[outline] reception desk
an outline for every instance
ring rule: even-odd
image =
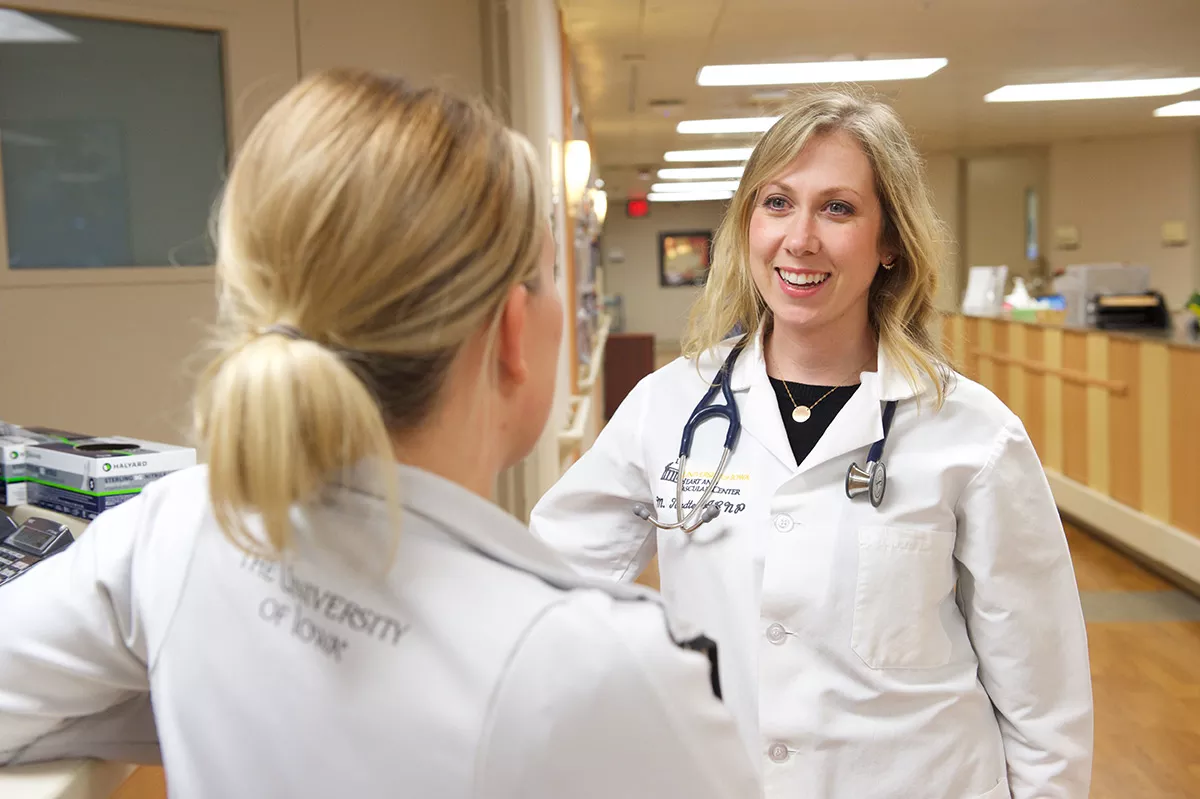
[[[944,345],[957,370],[988,387],[1021,418],[1040,455],[1061,511],[1197,588],[1200,581],[1200,343],[1183,335],[1113,332],[949,314],[941,320]]]

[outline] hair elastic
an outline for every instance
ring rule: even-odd
[[[283,336],[291,340],[306,341],[312,341],[299,330],[293,326],[282,324],[277,324],[258,329],[258,336],[265,336],[275,334]]]

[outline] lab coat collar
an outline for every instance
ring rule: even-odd
[[[919,377],[915,387],[899,367],[888,355],[884,348],[880,347],[877,356],[878,372],[861,374],[876,374],[880,386],[879,397],[880,401],[905,400],[923,393],[931,387],[927,378]],[[765,373],[765,357],[763,345],[764,330],[760,329],[745,345],[745,349],[735,365],[732,385],[735,392],[748,390],[756,381],[755,376],[758,371]],[[714,375],[737,339],[730,339],[719,348],[719,360],[713,358],[701,372]]]
[[[914,386],[880,346],[877,358],[877,371],[860,373],[861,386],[838,414],[802,464],[796,464],[778,406],[777,398],[766,371],[762,328],[748,340],[734,368],[732,383],[733,391],[745,394],[740,401],[743,428],[786,467],[802,472],[829,460],[868,446],[883,436],[882,411],[884,402],[910,399],[929,388],[927,381],[918,381]],[[730,347],[722,347],[723,354],[727,354]]]
[[[528,573],[560,589],[598,588],[621,599],[644,599],[653,595],[640,587],[587,578],[578,574],[569,567],[547,546],[533,535],[525,525],[496,505],[459,485],[429,472],[405,465],[397,465],[402,504],[405,510],[429,522],[453,540],[487,558]]]

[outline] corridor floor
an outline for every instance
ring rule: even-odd
[[[1197,799],[1200,795],[1200,601],[1166,583],[1089,534],[1068,525],[1067,530],[1088,629],[1096,720],[1096,742],[1091,799]]]

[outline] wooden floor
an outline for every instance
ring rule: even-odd
[[[1106,620],[1088,620],[1096,720],[1096,744],[1091,799],[1200,799],[1200,620],[1175,620],[1174,604],[1164,601],[1175,597],[1186,610],[1192,598],[1177,595],[1174,588],[1094,538],[1068,524],[1068,535],[1085,610],[1098,608],[1094,615]],[[160,799],[166,795],[161,769],[139,769],[116,796],[120,799]],[[1145,599],[1162,598],[1165,611],[1145,613]],[[1128,603],[1133,621],[1122,620],[1121,604]]]
[[[1181,621],[1165,618],[1151,621],[1087,621],[1096,717],[1096,742],[1091,799],[1195,799],[1200,796],[1200,621]],[[1080,530],[1067,527],[1080,590],[1087,600],[1090,592],[1126,592],[1131,602],[1143,592],[1162,592],[1165,598],[1174,588]]]

